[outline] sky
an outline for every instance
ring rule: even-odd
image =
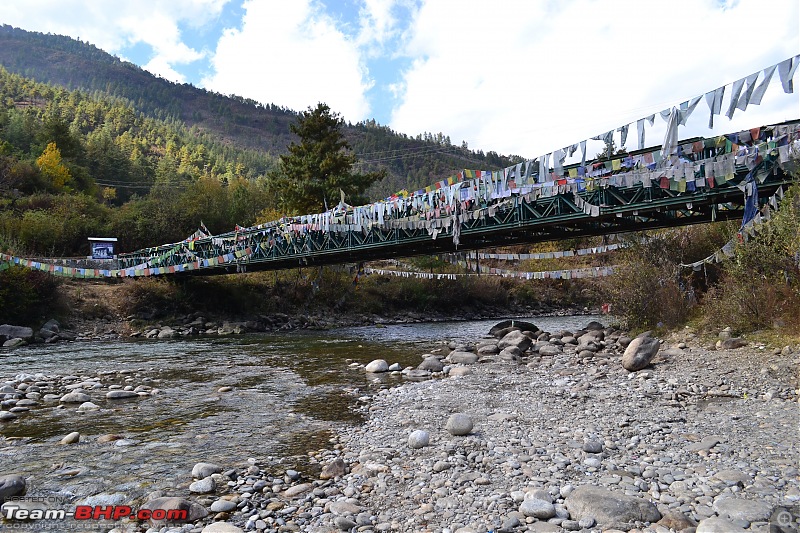
[[[636,149],[635,121],[725,85],[724,114],[733,82],[800,53],[800,2],[792,0],[447,0],[52,0],[0,3],[0,22],[27,30],[66,35],[83,40],[166,79],[301,111],[323,101],[350,123],[372,119],[406,135],[443,132],[456,145],[465,142],[472,149],[533,158],[633,122],[625,147]],[[708,129],[709,109],[704,99],[679,132],[680,138],[717,135],[800,117],[800,68],[794,74],[795,93],[785,94],[776,73],[760,105],[715,119],[715,128]],[[658,114],[654,126],[646,129],[646,146],[661,144],[666,128]],[[603,149],[600,141],[590,141],[589,153]]]

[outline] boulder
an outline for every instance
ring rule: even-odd
[[[521,331],[529,331],[534,332],[540,330],[537,326],[529,322],[518,320],[506,320],[497,324],[490,329],[489,334],[498,338],[502,338],[502,336],[498,336],[499,332],[508,328],[516,328]]]
[[[58,321],[54,319],[50,319],[41,327],[40,331],[45,330],[50,331],[54,333],[59,333],[60,329],[60,325]]]
[[[32,339],[34,334],[33,329],[29,327],[17,326],[5,324],[0,325],[0,337],[4,337],[6,339],[11,339],[20,338],[26,340]]]
[[[86,394],[81,392],[73,391],[62,396],[59,401],[62,403],[78,403],[82,404],[91,400],[90,396]]]
[[[417,370],[424,370],[432,372],[442,372],[444,364],[437,358],[432,356],[422,360],[424,361],[417,366]]]
[[[571,518],[579,520],[590,517],[594,519],[600,525],[606,527],[614,527],[619,524],[626,524],[638,521],[654,523],[661,519],[661,515],[655,505],[649,501],[620,493],[596,486],[584,485],[571,492],[565,501],[565,505],[570,514]]]
[[[15,474],[9,474],[7,475],[0,476],[0,504],[12,497],[24,495],[26,490],[26,481],[21,475]]]
[[[605,329],[605,325],[604,327],[600,322],[596,321],[590,321],[585,327],[584,329],[590,331],[596,330],[600,330],[601,331]]]
[[[560,347],[552,344],[548,344],[539,348],[538,353],[542,356],[546,356],[550,357],[558,355],[561,353]]]
[[[533,517],[542,520],[546,520],[555,516],[556,512],[554,505],[547,501],[536,498],[524,499],[519,508],[519,512],[523,514],[526,517]]]
[[[744,533],[747,531],[728,520],[722,518],[714,517],[713,518],[703,519],[698,525],[696,529],[696,533]]]
[[[217,464],[205,462],[201,462],[194,465],[191,474],[192,478],[197,479],[203,479],[212,475],[216,473],[221,473],[223,470],[223,468]]]
[[[106,399],[123,399],[138,398],[139,395],[135,391],[117,390],[113,390],[106,393]]]
[[[452,351],[448,357],[451,363],[456,364],[460,363],[465,364],[472,364],[478,362],[478,355],[472,352]]]
[[[462,413],[455,413],[449,417],[444,428],[452,435],[457,436],[461,436],[469,434],[473,428],[473,422],[470,416]]]
[[[144,503],[140,508],[149,510],[160,509],[168,511],[173,510],[186,511],[187,515],[186,520],[179,520],[174,517],[169,520],[171,522],[194,522],[206,517],[208,513],[204,507],[196,503],[193,503],[183,498],[175,497],[159,497]],[[167,521],[155,521],[151,519],[150,522],[154,525],[164,524]]]
[[[524,352],[532,345],[532,339],[519,330],[514,330],[505,335],[497,344],[498,349],[502,350],[502,349],[513,346],[519,348],[520,352]]]
[[[424,430],[415,430],[409,435],[408,440],[408,444],[410,448],[415,449],[419,449],[428,446],[429,442],[430,436],[428,432]]]
[[[27,344],[27,343],[24,339],[20,338],[12,338],[10,339],[5,341],[2,345],[3,347],[7,347],[11,348],[19,346],[23,346]]]
[[[634,338],[624,352],[622,359],[622,366],[627,370],[632,372],[640,370],[648,366],[657,353],[660,347],[660,343],[657,339],[650,337],[649,331]]]
[[[389,371],[389,365],[385,360],[381,359],[371,361],[369,364],[367,364],[365,368],[366,372],[371,373],[381,373]]]
[[[764,501],[756,501],[735,497],[723,497],[716,500],[714,504],[714,508],[718,515],[723,518],[727,518],[733,521],[760,522],[768,520],[772,512],[772,507]]]
[[[746,346],[747,342],[739,337],[732,337],[719,341],[720,348],[725,349],[734,349]]]
[[[244,530],[232,524],[226,522],[218,521],[220,522],[215,522],[204,527],[201,531],[201,533],[244,533]]]
[[[342,476],[346,473],[346,464],[342,458],[336,458],[335,460],[328,464],[323,467],[320,475],[320,479],[326,480],[331,479]]]

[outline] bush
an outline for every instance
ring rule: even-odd
[[[15,325],[36,325],[45,318],[51,317],[59,299],[58,280],[47,273],[36,271],[16,266],[0,272],[0,323],[9,323]]]
[[[800,187],[795,186],[787,194],[777,211],[769,222],[759,227],[760,233],[753,238],[736,246],[734,256],[723,262],[723,272],[720,282],[710,290],[706,297],[706,322],[717,327],[730,326],[741,333],[782,324],[790,324],[796,329],[800,324],[800,236],[796,230],[800,225]]]

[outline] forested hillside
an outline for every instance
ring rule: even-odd
[[[267,160],[283,153],[293,138],[288,127],[302,110],[291,110],[233,95],[227,96],[197,88],[187,84],[176,84],[155,76],[134,65],[112,56],[90,44],[67,37],[26,31],[5,25],[0,28],[0,64],[10,71],[38,81],[73,89],[80,89],[93,96],[100,94],[112,96],[127,102],[129,106],[147,117],[185,125],[193,135],[207,135],[214,138],[217,143],[260,152]],[[345,133],[354,151],[364,162],[360,170],[370,171],[387,168],[388,178],[372,187],[373,198],[384,197],[403,188],[419,188],[444,178],[463,168],[499,168],[517,160],[453,145],[445,134],[422,133],[412,138],[370,121],[346,126]],[[253,168],[257,174],[263,168]],[[310,107],[318,102],[309,102]]]

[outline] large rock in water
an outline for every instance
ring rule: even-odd
[[[657,353],[660,347],[660,343],[657,339],[650,337],[649,331],[638,336],[630,342],[623,355],[622,360],[622,366],[627,370],[632,372],[640,370],[648,366]]]
[[[529,331],[534,332],[540,329],[534,324],[529,322],[517,320],[506,320],[497,324],[490,329],[489,334],[490,335],[497,337],[499,332],[508,328],[514,327],[519,329],[521,331]]]
[[[26,490],[26,481],[21,475],[11,474],[0,476],[0,504],[12,497],[17,496],[24,495]]]
[[[365,366],[365,371],[369,373],[381,373],[389,371],[389,365],[385,360],[381,359],[371,361],[371,362]]]
[[[576,488],[566,499],[565,505],[573,520],[579,520],[591,517],[601,526],[612,527],[637,521],[654,523],[661,519],[661,514],[653,503],[646,500],[610,491],[600,487],[587,485]]]
[[[10,339],[19,338],[26,340],[30,340],[33,336],[33,332],[32,328],[26,327],[4,324],[0,326],[0,337],[2,337],[6,340]]]

